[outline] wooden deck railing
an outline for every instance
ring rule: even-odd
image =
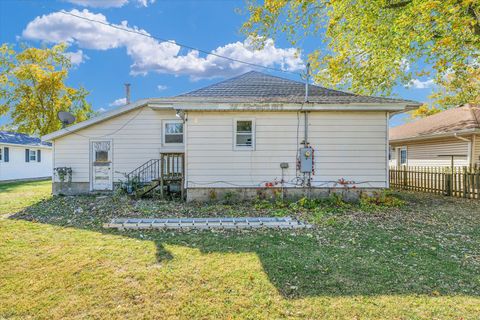
[[[451,196],[475,199],[480,199],[480,167],[409,167],[404,166],[400,167],[390,167],[390,187],[399,189],[426,192]]]
[[[184,153],[162,153],[160,161],[160,191],[163,197],[163,190],[164,185],[174,182],[179,182],[181,190],[181,194],[182,200],[184,197]]]

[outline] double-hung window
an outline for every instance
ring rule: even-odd
[[[36,150],[29,150],[29,160],[32,161],[36,161],[37,159],[37,154]]]
[[[236,120],[234,125],[235,127],[235,141],[234,145],[235,149],[254,149],[255,145],[255,125],[253,120],[245,120]]]
[[[183,144],[184,140],[184,128],[183,121],[181,120],[169,120],[164,122],[163,133],[163,138],[164,144],[168,145]]]
[[[400,150],[399,163],[401,165],[407,165],[407,161],[408,157],[407,149],[406,147],[402,147]]]

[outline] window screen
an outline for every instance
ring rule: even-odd
[[[166,122],[164,128],[164,143],[169,144],[182,144],[183,142],[183,123],[181,122]]]
[[[240,120],[236,122],[236,146],[239,147],[252,147],[253,145],[253,122],[250,120]]]

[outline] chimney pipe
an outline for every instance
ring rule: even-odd
[[[126,100],[126,104],[130,104],[131,100],[130,90],[131,84],[129,83],[125,83],[125,88]]]

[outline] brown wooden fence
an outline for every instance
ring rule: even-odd
[[[390,168],[390,186],[393,188],[439,194],[443,195],[475,199],[480,199],[480,167],[457,167],[453,168],[433,167],[409,167],[404,166],[400,167],[394,167]]]

